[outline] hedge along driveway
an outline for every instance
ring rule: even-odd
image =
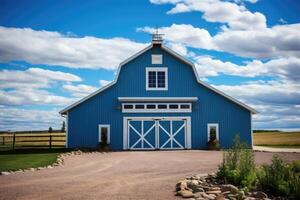
[[[46,166],[53,164],[56,160],[58,155],[63,152],[68,151],[65,149],[51,149],[53,150],[45,149],[36,149],[34,150],[26,150],[4,151],[0,151],[0,171],[10,171],[10,170],[14,171],[20,169],[24,169],[41,167]]]
[[[0,176],[0,199],[94,199],[127,199],[166,199],[164,200],[181,199],[178,197],[174,197],[174,191],[177,181],[186,177],[199,173],[213,172],[217,169],[222,160],[222,151],[205,151],[189,150],[187,151],[177,151],[127,152],[93,153],[67,157],[62,167],[56,167],[52,169],[43,169],[38,171],[13,174],[5,176]],[[262,164],[271,160],[274,153],[256,152],[256,157],[257,163]],[[300,159],[300,154],[294,153],[283,153],[282,155],[289,160],[293,160]]]

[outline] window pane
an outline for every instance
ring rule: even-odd
[[[147,109],[155,109],[156,107],[156,105],[154,104],[148,104],[147,107]]]
[[[157,72],[158,87],[159,88],[165,88],[165,71],[161,71]]]
[[[167,109],[167,105],[165,104],[159,104],[158,107],[158,109]]]
[[[178,104],[170,104],[169,107],[171,109],[178,109]]]
[[[154,71],[149,71],[148,74],[148,87],[151,88],[156,88],[156,72]]]
[[[213,126],[208,127],[210,128],[210,141],[216,140],[216,128],[217,127]]]
[[[181,109],[190,109],[190,105],[188,104],[183,104],[179,107],[181,107]]]
[[[124,109],[133,109],[133,105],[127,104],[125,106],[124,104]]]
[[[135,105],[135,108],[138,109],[144,109],[144,105]]]

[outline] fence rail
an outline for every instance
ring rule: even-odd
[[[47,135],[44,133],[27,133],[29,134],[21,133],[4,133],[0,134],[0,149],[12,149],[33,148],[58,148],[65,147],[66,140],[66,136],[65,133],[48,133]]]

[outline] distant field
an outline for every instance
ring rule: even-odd
[[[300,148],[300,132],[261,132],[257,133],[254,133],[254,145],[261,146],[270,146],[288,148],[286,147],[295,148]]]
[[[50,134],[52,137],[52,145],[54,149],[56,145],[57,146],[64,146],[65,144],[65,133],[47,133],[41,132],[43,133],[16,133],[15,142],[15,147],[16,149],[21,148],[33,148],[37,147],[42,148],[49,148],[50,138]],[[13,145],[13,134],[11,133],[3,133],[1,134],[0,135],[0,150],[11,149]]]

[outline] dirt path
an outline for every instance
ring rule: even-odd
[[[63,167],[58,167],[51,169],[46,169],[39,171],[0,176],[0,199],[102,199],[152,199],[176,199],[173,192],[175,183],[180,179],[192,174],[215,171],[222,159],[222,152],[212,151],[156,151],[152,152],[124,152],[102,153],[96,153],[73,156],[67,158]],[[269,162],[274,153],[260,152],[256,152],[256,159],[258,164]],[[285,158],[289,160],[300,159],[300,154],[296,153],[279,153]]]
[[[300,148],[284,148],[276,147],[278,148],[274,147],[260,146],[254,146],[253,149],[255,150],[269,152],[285,152],[296,153],[300,153]]]

